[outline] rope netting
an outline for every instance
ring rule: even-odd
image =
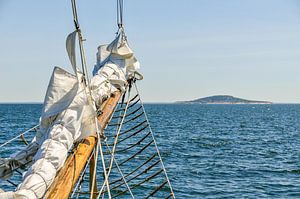
[[[118,104],[104,132],[106,138],[101,140],[106,171],[108,178],[109,186],[106,186],[102,163],[98,160],[97,165],[95,189],[93,189],[93,198],[175,198],[174,193],[165,168],[155,139],[141,99],[136,84],[133,82],[133,87],[128,89]],[[90,170],[86,169],[84,176],[77,183],[72,194],[72,198],[88,198],[91,196],[90,185]]]

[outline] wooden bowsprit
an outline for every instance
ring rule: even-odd
[[[68,157],[63,168],[61,168],[53,182],[48,190],[45,195],[44,199],[54,199],[52,198],[66,199],[68,198],[76,183],[87,162],[93,151],[97,142],[97,136],[89,136],[82,141],[76,146]],[[115,108],[121,96],[121,92],[118,91],[113,94],[106,102],[103,108],[102,113],[98,118],[101,130],[106,126]]]

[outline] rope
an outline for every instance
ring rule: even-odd
[[[137,152],[131,156],[127,159],[126,159],[119,164],[119,165],[123,165],[124,164],[135,157],[139,154],[141,153],[149,146],[153,143],[153,140],[151,140],[151,141]]]
[[[157,153],[156,153],[153,155],[140,165],[137,167],[132,171],[124,176],[125,178],[129,176],[137,171],[152,160],[156,157]],[[119,181],[121,181],[121,178],[118,179],[111,182],[110,183],[110,184],[114,184]]]
[[[105,180],[102,187],[103,189],[105,185],[106,184],[108,192],[109,199],[111,199],[110,189],[109,188],[109,184],[107,178],[108,180],[109,173],[106,173],[106,169],[104,157],[103,150],[102,152],[101,138],[99,130],[98,121],[97,122],[96,120],[97,130],[97,134],[98,138],[97,141],[98,143],[96,151],[97,152],[95,156],[95,161],[96,163],[96,158],[98,155],[98,148],[100,151],[101,158],[103,169]],[[91,196],[93,196],[93,185],[91,190],[92,192]],[[100,193],[97,198],[98,199],[101,194],[101,190],[99,193]],[[94,172],[96,172],[96,167],[97,163],[95,166],[95,168]],[[94,178],[92,183],[94,184]],[[97,120],[97,118],[95,119]]]
[[[82,188],[82,184],[79,185],[79,191],[78,193],[77,191],[76,199],[79,199],[80,193],[79,192],[80,192]]]
[[[119,165],[120,166],[129,161],[135,157],[139,154],[146,150],[149,146],[153,144],[155,140],[153,138],[151,141],[130,157],[122,161]],[[141,132],[147,128],[149,124],[149,122],[146,118],[146,120],[134,126],[143,126],[140,124],[148,124],[135,132],[128,136],[120,140],[118,140],[118,144],[123,141],[135,135],[140,132]],[[158,164],[162,162],[161,158],[157,157],[159,158],[155,163],[151,165],[146,169],[142,172],[129,179],[127,179],[127,182],[130,182],[135,179],[147,172],[153,167]],[[144,140],[151,134],[152,135],[153,133],[148,131],[140,140],[126,148],[119,150],[116,151],[116,153],[123,152],[139,144]],[[159,156],[158,155],[157,151],[151,158],[141,165],[137,167],[134,171],[124,176],[124,177],[128,177],[134,173],[139,169],[152,160],[155,156]],[[112,189],[110,190],[114,190],[123,185],[125,183],[116,183],[121,181],[123,179],[121,178],[117,178],[119,179],[112,181],[114,182],[110,182],[110,185],[115,184],[115,186],[110,188]],[[164,184],[158,185],[158,187],[147,196],[152,196],[158,191],[166,184],[168,183],[167,177],[166,180]],[[162,166],[161,168],[163,168],[156,174],[147,178],[139,184],[141,184],[153,178],[159,174],[161,173],[165,173],[165,171]],[[132,111],[133,113],[138,115],[139,118],[140,114],[138,111]],[[145,110],[143,109],[143,114],[145,114]],[[124,121],[132,121],[131,119]],[[132,127],[128,129],[132,131]],[[124,134],[124,132],[123,132],[118,135]],[[157,149],[156,151],[158,150],[157,145],[155,148]],[[129,113],[125,115],[128,117]],[[115,125],[119,125],[119,122],[116,124]],[[137,99],[138,102],[141,99]],[[112,196],[114,198],[117,196]],[[141,105],[140,107],[143,108]],[[134,117],[131,118],[135,118],[135,115]],[[134,188],[135,186],[131,187]],[[170,191],[172,192],[171,188]],[[120,194],[116,195],[120,195],[122,194]],[[137,108],[140,109],[139,107]],[[118,117],[113,117],[116,118]],[[115,136],[110,136],[113,137]]]
[[[144,126],[144,127],[135,132],[130,135],[126,137],[121,140],[120,140],[117,142],[118,144],[124,141],[137,134],[147,128],[149,126]]]
[[[112,155],[112,158],[116,165],[118,169],[118,170],[122,177],[132,197],[133,199],[134,197],[130,189],[128,184],[127,183],[123,173],[118,165],[118,164],[114,156]],[[107,141],[105,138],[104,141],[111,155],[112,153],[113,154],[109,146],[108,145]],[[101,192],[103,191],[98,192],[99,196],[98,194],[98,199],[101,195]],[[107,178],[107,183],[109,184],[108,178],[109,177],[105,177],[105,181]],[[125,93],[128,91],[126,91],[123,96],[123,100],[124,99]],[[110,118],[111,121],[113,115],[113,113]],[[103,193],[102,198],[104,198],[104,190]],[[111,169],[112,165],[111,165],[109,169]],[[128,104],[130,102],[129,100]],[[106,175],[108,176],[110,174]],[[126,113],[125,111],[124,113]],[[91,195],[93,195],[92,193]],[[109,189],[108,190],[109,192]]]
[[[77,11],[76,4],[76,0],[71,0],[72,5],[72,9],[73,17],[75,28],[77,31],[79,39],[79,43],[80,55],[81,59],[82,71],[84,78],[85,82],[84,82],[87,86],[90,94],[91,96],[91,92],[89,84],[89,79],[87,69],[87,65],[85,56],[85,52],[83,46],[83,41],[86,41],[83,38],[83,37],[79,24]]]
[[[146,120],[142,122],[124,131],[119,134],[120,135],[122,135],[132,131],[133,130],[134,130],[147,122]],[[117,135],[108,135],[110,136],[106,136],[110,138],[110,137],[114,137]],[[147,127],[147,124],[146,125]]]
[[[156,166],[159,162],[159,160],[155,162],[145,169],[140,173],[139,173],[128,180],[127,182],[129,182],[137,178],[145,173],[146,173],[152,168]],[[111,188],[113,190],[123,185],[125,183],[121,183]]]
[[[16,187],[19,186],[10,180],[5,180],[14,186]]]
[[[0,149],[1,148],[6,145],[17,139],[21,136],[24,136],[26,133],[31,132],[34,130],[35,130],[40,126],[38,125],[35,126],[20,134],[11,139],[0,145]]]
[[[163,172],[163,169],[160,170],[156,173],[148,177],[144,180],[140,182],[139,183],[132,186],[131,189],[134,189],[138,187],[144,183],[147,182],[152,179],[158,175]],[[116,198],[120,195],[124,194],[126,192],[124,191],[114,196],[114,198]]]
[[[83,46],[83,42],[84,40],[79,26],[78,17],[76,6],[76,2],[75,0],[71,0],[72,4],[73,17],[76,30],[77,30],[79,38],[79,42],[80,52],[81,57],[82,71],[84,76],[85,84],[88,89],[88,94],[85,88],[85,92],[88,100],[93,106],[96,110],[96,104],[93,98],[92,97],[91,92],[90,83],[87,71],[87,67],[84,49]],[[100,150],[100,153],[102,161],[104,172],[105,178],[107,178],[105,166],[104,157],[102,150],[101,141],[101,137],[98,124],[97,117],[95,117],[95,122],[97,133],[97,144],[95,154],[95,162],[97,162],[98,154],[98,150]],[[94,197],[93,196],[93,190],[95,185],[95,181],[97,168],[97,164],[95,164],[95,168],[94,168],[92,185],[91,189],[92,195],[91,193],[90,198]],[[107,182],[107,188],[109,191],[109,185]],[[110,193],[108,190],[109,198],[111,198]]]
[[[138,99],[138,100],[128,106],[128,109],[132,107],[138,103],[140,99]],[[121,109],[118,109],[114,112],[118,112],[126,110],[123,108],[119,108]]]
[[[145,119],[146,119],[149,126],[149,129],[151,133],[155,146],[158,156],[161,162],[161,165],[165,175],[166,179],[168,182],[169,187],[174,199],[175,199],[175,196],[168,176],[163,162],[159,151],[158,148],[153,132],[145,110],[144,105],[141,99],[140,97],[140,99],[141,105],[143,110],[145,114]],[[140,96],[136,83],[134,82],[135,89],[138,95]]]
[[[121,123],[116,123],[110,124],[107,126],[118,126],[122,124],[125,124],[131,121],[133,121],[140,117],[145,113],[142,112],[132,118],[129,119]],[[124,113],[123,117],[126,116]]]
[[[145,199],[147,199],[151,197],[158,191],[163,187],[164,187],[165,184],[167,184],[167,181],[165,181],[160,185],[148,195]]]
[[[114,144],[111,155],[112,156],[110,162],[109,166],[108,175],[109,176],[110,173],[112,169],[113,160],[114,158],[114,154],[116,149],[117,139],[118,141],[118,136],[121,130],[122,126],[122,124],[124,121],[126,113],[129,103],[129,94],[128,96],[128,103],[127,103],[123,114],[123,118],[122,119],[116,135],[117,135],[115,139]],[[99,199],[100,196],[104,188],[104,183],[110,184],[108,182],[108,177],[106,177],[105,176],[105,181],[102,186],[98,196],[97,199]],[[126,92],[127,93],[129,89],[129,87],[128,85]]]
[[[91,155],[88,160],[83,171],[80,176],[78,180],[78,182],[74,189],[72,195],[71,193],[71,197],[72,199],[75,193],[78,188],[78,185],[79,187],[81,183],[82,183],[84,175],[85,175],[85,172],[88,166],[91,159],[92,155]]]
[[[122,0],[117,0],[117,24],[119,28],[123,28],[123,7],[124,1]]]
[[[113,158],[115,163],[118,170],[121,175],[121,177],[123,180],[127,188],[130,193],[132,198],[134,199],[135,198],[129,186],[127,181],[126,181],[125,177],[118,164],[116,159],[115,158],[114,156]],[[110,153],[112,153],[111,150],[106,141],[105,140],[106,146],[108,149]]]
[[[131,98],[129,102],[135,101],[134,100],[139,96],[137,95],[136,95],[132,98]],[[124,103],[119,103],[122,104],[127,104],[128,102],[122,102]]]
[[[133,114],[134,114],[142,108],[141,105],[140,107],[133,111],[129,113],[127,113],[125,117],[127,117]],[[121,118],[124,116],[122,115],[118,116],[111,117],[113,118],[111,119]]]
[[[143,138],[139,140],[135,143],[134,144],[130,144],[129,147],[115,151],[118,153],[121,153],[129,150],[130,149],[131,149],[136,146],[138,145],[142,145],[141,144],[151,133],[152,132],[148,132]]]

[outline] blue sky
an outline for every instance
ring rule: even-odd
[[[124,18],[127,35],[130,43],[141,63],[141,70],[146,78],[140,84],[144,101],[151,102],[171,102],[179,100],[187,100],[217,94],[228,94],[245,98],[278,102],[300,102],[300,2],[296,0],[189,0],[185,1],[173,0],[125,0],[125,13]],[[60,66],[71,71],[65,48],[65,39],[68,33],[73,30],[71,7],[70,1],[53,0],[47,1],[29,0],[25,1],[9,0],[0,0],[0,102],[42,102],[53,67]],[[91,71],[95,60],[96,49],[99,44],[108,43],[113,39],[116,28],[116,1],[94,0],[87,1],[77,0],[80,24],[86,40],[85,45],[88,64]]]

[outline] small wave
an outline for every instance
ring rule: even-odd
[[[300,174],[300,169],[294,169],[292,170],[287,170],[288,173]]]
[[[205,148],[216,148],[226,146],[232,144],[232,142],[228,141],[218,141],[220,142],[206,143],[202,143],[201,142],[200,147]]]

